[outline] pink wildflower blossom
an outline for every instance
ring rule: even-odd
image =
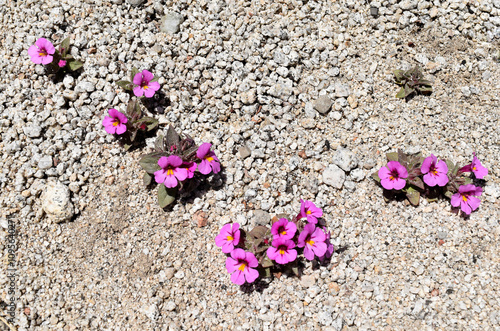
[[[285,264],[291,262],[295,260],[297,256],[297,252],[294,248],[296,244],[291,240],[286,240],[282,238],[277,238],[272,241],[272,246],[267,249],[267,256],[272,260],[279,264]]]
[[[186,168],[182,168],[181,166],[183,162],[181,158],[175,155],[172,155],[168,157],[163,156],[158,160],[158,165],[162,168],[154,173],[155,177],[155,181],[160,184],[164,184],[168,188],[172,188],[177,186],[178,180],[181,181],[185,180],[188,176],[188,171]]]
[[[144,96],[150,99],[154,95],[156,91],[160,89],[160,85],[157,81],[152,82],[151,80],[155,77],[152,73],[147,70],[143,70],[143,71],[136,74],[133,79],[133,84],[137,85],[133,90],[135,96],[140,97]]]
[[[108,110],[109,116],[105,116],[105,117],[102,123],[105,128],[105,131],[110,134],[117,134],[119,135],[125,133],[127,129],[126,124],[128,121],[126,115],[112,108]]]
[[[322,217],[323,213],[321,209],[315,206],[313,202],[305,200],[305,201],[301,199],[301,211],[298,217],[301,218],[306,217],[308,222],[311,223],[315,224],[319,221],[318,220],[317,218]]]
[[[55,48],[51,42],[44,38],[39,38],[34,45],[30,46],[28,50],[28,54],[31,58],[32,62],[36,64],[40,64],[47,65],[53,61],[53,56],[52,56],[55,52]]]
[[[315,255],[319,257],[324,256],[327,250],[326,237],[325,233],[319,228],[316,228],[314,224],[308,223],[300,234],[298,240],[298,247],[304,247],[304,256],[309,260],[313,260]]]
[[[58,62],[58,66],[61,68],[65,67],[67,63],[67,62],[66,60],[62,60],[62,59]]]
[[[468,184],[460,186],[458,192],[451,196],[451,204],[454,208],[459,206],[463,212],[468,215],[479,207],[481,200],[474,196],[480,196],[482,193],[482,187],[477,187],[472,184]]]
[[[197,164],[194,162],[190,162],[188,163],[184,163],[183,166],[184,167],[187,169],[187,178],[193,178],[194,176],[195,171],[197,167]]]
[[[232,282],[238,285],[242,285],[246,282],[251,283],[255,281],[259,276],[259,272],[255,269],[252,268],[258,268],[258,261],[254,254],[250,252],[245,252],[242,248],[238,248],[231,251],[231,256],[226,259],[226,268],[228,273],[232,273],[231,278]]]
[[[231,224],[227,224],[222,227],[218,236],[216,236],[215,241],[217,246],[222,248],[222,253],[230,253],[239,242],[240,238],[240,232],[238,223]]]
[[[436,156],[432,154],[424,160],[421,167],[421,172],[424,174],[423,179],[426,184],[432,187],[437,185],[440,186],[445,186],[449,180],[447,175],[448,169],[446,163],[442,160],[438,161]]]
[[[482,179],[486,176],[488,175],[488,169],[484,167],[476,156],[475,151],[473,154],[473,159],[472,163],[463,167],[458,171],[461,172],[473,172],[476,178],[478,179]]]
[[[409,176],[406,168],[396,161],[389,161],[386,167],[381,167],[378,172],[378,175],[381,180],[381,184],[384,188],[389,190],[394,189],[399,190],[403,188],[406,184],[405,178]]]
[[[326,260],[330,259],[330,258],[333,254],[334,250],[334,246],[330,241],[331,237],[331,233],[329,231],[326,235],[326,237],[325,244],[328,246],[324,255],[319,257],[319,259],[322,263],[323,262]]]
[[[271,232],[275,239],[277,238],[288,239],[292,239],[294,236],[296,232],[297,228],[295,223],[291,222],[290,222],[285,218],[281,218],[276,222],[272,225]]]
[[[220,171],[220,162],[213,151],[210,150],[212,144],[208,143],[203,143],[198,149],[196,155],[202,162],[198,165],[198,169],[202,174],[206,175],[213,171],[214,175]]]

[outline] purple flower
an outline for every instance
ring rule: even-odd
[[[195,171],[197,167],[197,164],[194,162],[191,162],[187,163],[183,163],[183,165],[181,165],[187,169],[187,178],[193,178],[194,176]]]
[[[31,58],[32,62],[36,64],[40,64],[47,65],[53,61],[53,56],[52,56],[55,52],[55,48],[51,42],[44,38],[39,38],[34,45],[30,46],[28,53]]]
[[[480,196],[482,193],[482,187],[477,187],[472,184],[466,184],[468,185],[463,185],[459,187],[458,193],[452,195],[451,200],[451,204],[453,207],[457,207],[460,205],[461,209],[464,213],[468,215],[479,207],[481,200],[474,196]]]
[[[222,248],[222,253],[230,253],[239,242],[240,238],[239,223],[235,223],[233,224],[227,224],[222,227],[218,236],[216,236],[215,241],[217,246]]]
[[[421,172],[424,174],[423,179],[426,184],[432,187],[436,185],[441,186],[445,186],[449,180],[447,175],[448,169],[447,165],[443,160],[437,161],[437,157],[432,154],[424,160],[421,167]]]
[[[308,222],[311,223],[315,224],[319,221],[318,220],[317,218],[322,217],[323,213],[321,209],[315,206],[313,202],[305,200],[305,201],[301,199],[301,211],[298,217],[299,219],[305,217],[306,217]]]
[[[155,181],[160,184],[163,183],[167,188],[171,188],[176,187],[178,183],[177,180],[181,181],[185,180],[188,176],[188,169],[181,167],[183,163],[182,159],[178,156],[172,155],[168,157],[163,156],[159,159],[158,164],[162,169],[154,172],[155,177]]]
[[[153,82],[154,75],[147,70],[143,70],[143,71],[136,74],[133,79],[133,83],[137,86],[133,90],[135,96],[140,97],[144,96],[150,99],[154,95],[156,91],[160,89],[160,84],[155,81]]]
[[[210,150],[212,144],[208,143],[203,143],[198,149],[196,155],[202,162],[198,165],[198,169],[202,174],[206,175],[213,171],[214,175],[220,171],[220,162],[213,151]]]
[[[271,233],[274,237],[274,239],[278,238],[287,239],[292,239],[294,236],[296,232],[297,228],[295,223],[291,222],[284,218],[281,218],[276,222],[272,225],[271,232]]]
[[[327,246],[326,251],[324,255],[319,257],[319,259],[322,263],[323,262],[326,260],[331,259],[329,258],[333,255],[334,249],[333,243],[332,245],[330,241],[331,237],[331,233],[329,231],[326,235],[326,238],[325,243]]]
[[[406,184],[405,178],[409,176],[406,168],[396,161],[390,161],[387,163],[387,167],[381,167],[378,172],[378,175],[381,181],[381,185],[386,189],[390,190],[391,189],[401,190]]]
[[[61,68],[65,67],[67,63],[67,62],[66,60],[62,60],[62,59],[58,62],[58,66]]]
[[[279,264],[285,264],[291,262],[295,260],[297,256],[297,252],[294,248],[296,244],[291,240],[286,240],[282,238],[277,238],[272,241],[272,246],[267,249],[267,256],[272,260]]]
[[[478,179],[482,179],[486,176],[488,175],[488,169],[483,166],[482,165],[479,160],[476,156],[475,151],[473,154],[473,159],[472,163],[463,167],[458,171],[461,172],[473,172],[476,178]]]
[[[319,257],[324,256],[327,250],[327,244],[325,243],[326,237],[325,233],[319,228],[316,228],[314,224],[308,223],[300,234],[298,240],[298,247],[304,247],[304,256],[309,260],[313,260],[315,255]]]
[[[125,133],[127,129],[126,124],[128,121],[126,115],[112,108],[108,110],[109,116],[105,116],[102,123],[105,128],[105,131],[110,134],[117,134],[119,135]]]
[[[258,267],[258,261],[253,253],[249,252],[245,252],[242,248],[238,248],[231,251],[231,257],[226,258],[226,268],[228,273],[232,273],[231,280],[234,283],[238,285],[242,285],[246,282],[251,283],[255,281],[259,276],[259,272],[253,268]]]

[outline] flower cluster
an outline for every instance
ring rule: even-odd
[[[285,217],[275,217],[271,228],[264,226],[257,226],[247,234],[241,229],[239,223],[227,224],[222,227],[219,234],[215,239],[216,245],[222,248],[222,252],[228,255],[226,262],[226,269],[231,275],[231,281],[238,285],[254,282],[259,276],[270,277],[272,268],[279,266],[290,269],[294,273],[298,275],[298,258],[301,253],[308,260],[313,260],[317,257],[322,263],[332,256],[334,248],[330,241],[330,233],[325,230],[324,222],[320,219],[323,214],[321,209],[315,206],[313,202],[301,200],[301,211],[290,220]]]
[[[150,98],[154,96],[155,92],[160,89],[160,85],[157,81],[158,78],[153,75],[150,71],[146,70],[139,72],[137,68],[132,68],[132,72],[130,77],[131,81],[123,80],[116,83],[127,91],[132,91],[136,97],[143,97]]]
[[[146,172],[145,179],[145,184],[149,185],[154,177],[155,182],[159,184],[158,197],[159,205],[163,208],[172,203],[179,192],[188,193],[198,186],[203,177],[212,173],[217,175],[221,170],[220,161],[211,149],[212,144],[208,143],[202,143],[199,147],[195,144],[193,139],[186,135],[182,140],[175,130],[170,126],[165,136],[158,137],[155,145],[156,151],[142,157],[140,164]]]
[[[64,70],[75,71],[79,69],[83,66],[83,63],[75,59],[69,54],[70,46],[70,40],[69,37],[62,41],[57,50],[50,41],[44,38],[39,38],[35,43],[35,45],[30,46],[28,50],[28,54],[33,62],[36,64],[49,65],[51,72],[57,73],[60,69]]]
[[[474,153],[472,163],[465,166],[460,167],[447,160],[440,160],[433,154],[424,159],[420,153],[414,156],[406,155],[400,150],[396,153],[391,153],[387,154],[388,164],[380,168],[377,173],[373,174],[373,178],[379,182],[384,189],[404,192],[409,200],[413,205],[418,205],[421,195],[433,196],[437,196],[441,193],[451,199],[451,205],[454,207],[460,207],[463,212],[468,215],[479,207],[480,200],[476,197],[482,195],[482,188],[472,184],[472,179],[463,175],[471,172],[474,179],[482,179],[488,174],[488,170],[484,167]]]

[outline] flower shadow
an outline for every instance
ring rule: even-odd
[[[170,100],[162,90],[160,90],[155,93],[153,97],[149,98],[140,98],[142,104],[150,113],[155,114],[164,114],[166,108],[171,104]]]

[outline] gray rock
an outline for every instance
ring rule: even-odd
[[[413,0],[403,0],[399,5],[402,10],[409,10],[416,9],[418,5],[418,1]]]
[[[268,226],[270,223],[271,218],[270,214],[265,211],[261,210],[255,210],[254,212],[255,224],[258,225]]]
[[[176,306],[175,302],[173,301],[168,301],[165,306],[165,308],[167,311],[171,311],[175,310]]]
[[[180,24],[184,21],[184,17],[180,14],[175,12],[172,12],[168,13],[162,17],[161,22],[160,31],[171,34],[174,34],[178,32],[180,28]]]
[[[357,161],[354,155],[350,150],[339,147],[335,153],[332,160],[334,164],[335,164],[347,172],[351,171],[351,169],[355,168],[357,165]]]
[[[341,189],[345,180],[346,176],[343,170],[336,165],[334,164],[330,164],[323,172],[323,182],[326,184],[338,189]]]
[[[324,114],[328,113],[330,110],[333,103],[333,102],[328,96],[324,95],[325,96],[320,96],[314,103],[314,109],[316,109],[319,113]]]
[[[245,198],[249,199],[253,198],[257,196],[257,192],[253,189],[248,189],[245,193],[245,195],[244,193]]]
[[[243,104],[248,105],[255,103],[256,99],[256,90],[254,89],[250,89],[250,90],[243,92],[240,95],[240,99]]]
[[[337,83],[335,86],[336,97],[348,97],[350,93],[350,90],[348,85],[347,84],[343,84]]]
[[[326,311],[321,311],[323,312],[318,313],[318,320],[320,324],[327,326],[331,325],[331,324],[333,321],[332,315],[330,312]]]
[[[49,155],[45,155],[39,160],[38,164],[38,168],[44,170],[50,169],[53,165],[53,160],[51,156]]]
[[[245,145],[243,146],[241,146],[238,150],[239,157],[242,159],[244,159],[250,156],[251,154],[251,152],[250,148]]]
[[[86,81],[81,81],[75,88],[75,92],[80,93],[86,92],[90,93],[95,91],[95,86],[93,83]]]
[[[26,135],[31,138],[36,138],[40,136],[42,128],[40,126],[33,124],[34,125],[26,126],[23,129],[23,130]]]
[[[333,320],[332,327],[333,327],[335,331],[341,331],[343,327],[343,319],[342,317],[338,317],[334,322]]]
[[[74,209],[72,204],[70,200],[70,192],[67,186],[59,182],[49,182],[46,187],[41,197],[42,203],[42,208],[47,215],[48,219],[56,223],[58,223],[69,220],[73,217],[74,213]]]
[[[470,86],[465,86],[461,88],[461,90],[462,94],[466,97],[470,97],[471,95],[471,91],[469,87]]]
[[[356,181],[354,182],[359,182],[364,179],[364,171],[361,169],[355,169],[353,170],[352,170],[350,175],[351,175],[352,180]]]
[[[127,4],[128,3],[133,6],[138,6],[144,2],[146,0],[127,0]]]

